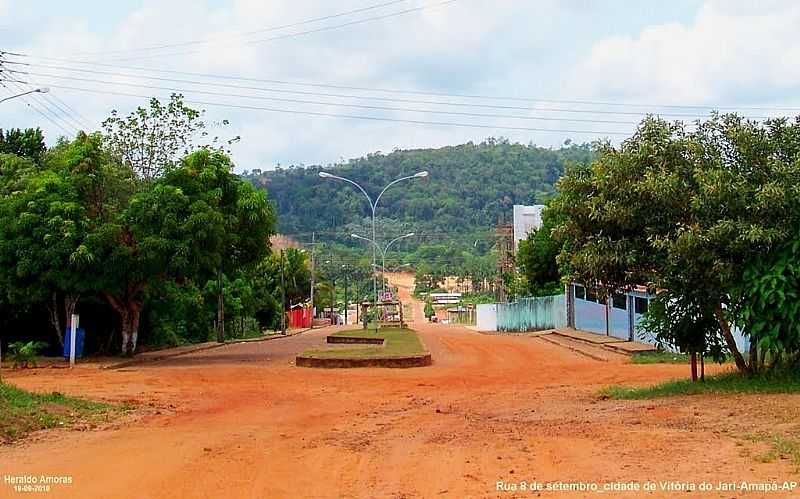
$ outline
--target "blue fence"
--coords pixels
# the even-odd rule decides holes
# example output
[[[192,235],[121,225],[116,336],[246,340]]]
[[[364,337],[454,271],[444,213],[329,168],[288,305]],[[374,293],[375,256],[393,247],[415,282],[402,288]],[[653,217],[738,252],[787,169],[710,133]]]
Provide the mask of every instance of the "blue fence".
[[[497,331],[518,332],[552,329],[566,326],[566,320],[565,295],[556,295],[543,297],[523,298],[516,302],[497,305]]]

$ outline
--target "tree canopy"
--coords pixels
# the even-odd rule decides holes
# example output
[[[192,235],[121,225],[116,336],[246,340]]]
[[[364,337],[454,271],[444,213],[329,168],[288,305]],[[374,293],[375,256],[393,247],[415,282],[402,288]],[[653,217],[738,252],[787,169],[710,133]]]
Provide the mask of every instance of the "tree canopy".
[[[656,328],[661,339],[691,351],[706,350],[720,357],[723,351],[714,347],[722,341],[742,371],[756,369],[753,347],[749,365],[738,350],[731,332],[732,324],[741,323],[739,314],[746,302],[762,298],[741,293],[746,270],[771,255],[797,232],[800,215],[800,123],[779,119],[758,123],[733,115],[715,115],[689,132],[684,125],[651,118],[644,120],[635,134],[619,146],[601,145],[596,162],[570,169],[558,184],[559,194],[552,205],[563,221],[554,230],[564,245],[559,258],[569,277],[599,288],[603,293],[642,284],[659,293],[660,305],[653,308],[668,327]],[[757,328],[744,328],[754,344],[762,344],[762,334]]]

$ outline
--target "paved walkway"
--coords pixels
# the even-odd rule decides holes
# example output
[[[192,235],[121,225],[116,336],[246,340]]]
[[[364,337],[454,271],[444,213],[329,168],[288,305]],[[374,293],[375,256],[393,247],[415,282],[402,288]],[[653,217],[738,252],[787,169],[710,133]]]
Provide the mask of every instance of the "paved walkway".
[[[554,334],[576,340],[603,346],[609,348],[631,354],[640,352],[655,351],[657,347],[642,342],[621,340],[615,337],[569,328],[559,328],[553,331]]]
[[[242,339],[234,339],[221,343],[215,341],[196,344],[184,345],[176,347],[145,352],[136,355],[132,358],[113,363],[104,367],[110,369],[116,369],[150,362],[154,362],[172,358],[219,348],[237,344],[268,341],[291,337],[312,330],[309,328],[299,328],[297,329],[288,329],[286,335],[278,334],[265,335],[261,337]]]

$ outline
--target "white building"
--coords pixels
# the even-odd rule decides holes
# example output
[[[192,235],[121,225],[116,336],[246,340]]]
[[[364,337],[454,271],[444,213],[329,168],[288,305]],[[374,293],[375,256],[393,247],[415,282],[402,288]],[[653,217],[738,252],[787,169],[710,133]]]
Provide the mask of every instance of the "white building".
[[[542,226],[542,211],[546,205],[534,205],[530,206],[524,205],[513,205],[513,224],[514,252],[516,253],[519,241],[526,239],[530,232]]]

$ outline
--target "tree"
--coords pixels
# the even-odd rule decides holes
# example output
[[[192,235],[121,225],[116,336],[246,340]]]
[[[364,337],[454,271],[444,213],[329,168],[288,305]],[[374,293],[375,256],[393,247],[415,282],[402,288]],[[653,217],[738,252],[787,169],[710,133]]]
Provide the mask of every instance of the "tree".
[[[169,102],[165,105],[155,98],[150,99],[149,108],[139,107],[125,118],[120,117],[116,110],[102,123],[108,148],[118,161],[132,170],[139,178],[151,180],[159,177],[179,163],[180,159],[197,149],[195,140],[208,138],[207,125],[202,119],[204,112],[195,110],[185,105],[181,94],[172,94]],[[207,148],[214,148],[222,152],[229,152],[218,146],[220,138],[214,137],[210,143],[200,147]],[[228,145],[238,139],[228,140]],[[221,125],[228,125],[227,121],[223,121]]]
[[[46,150],[46,147],[43,134],[40,128],[34,129],[30,128],[23,130],[16,128],[4,131],[0,128],[0,154],[12,154],[38,162]]]
[[[185,158],[181,165],[153,182],[149,188],[134,193],[122,210],[95,227],[88,237],[92,254],[105,265],[95,275],[97,289],[117,313],[122,324],[123,354],[132,354],[136,348],[140,316],[146,294],[155,284],[167,280],[179,281],[193,277],[202,280],[203,275],[210,277],[216,274],[226,261],[241,266],[257,261],[269,248],[268,237],[273,233],[274,217],[264,192],[259,192],[232,173],[230,159],[222,153],[200,150]]]
[[[526,239],[520,241],[516,257],[516,261],[520,268],[522,274],[526,280],[525,292],[532,296],[545,296],[559,293],[563,291],[560,281],[560,273],[556,259],[561,250],[560,244],[552,238],[552,231],[557,223],[551,210],[545,209],[542,215],[542,226],[529,233]]]
[[[744,279],[738,294],[740,301],[737,323],[749,332],[753,339],[757,339],[760,356],[750,361],[760,369],[777,367],[784,363],[790,367],[796,367],[800,361],[800,239],[795,235],[792,239],[764,258],[750,263],[744,272]],[[767,357],[771,357],[771,364],[767,365]]]
[[[742,372],[758,369],[753,362],[748,363],[738,350],[731,329],[739,305],[737,297],[747,265],[771,253],[796,231],[800,215],[798,179],[800,175],[800,124],[771,119],[763,124],[746,121],[735,115],[713,116],[688,133],[681,123],[668,123],[651,117],[642,122],[636,133],[618,148],[606,144],[598,146],[598,159],[589,167],[572,168],[559,183],[559,195],[553,206],[564,219],[555,231],[565,245],[559,257],[572,278],[600,288],[606,294],[613,290],[642,284],[678,301],[680,306],[668,307],[661,317],[668,322],[661,332],[674,331],[670,339],[686,350],[717,344],[720,338]],[[690,332],[681,326],[688,317],[703,317]],[[758,344],[757,332],[750,330],[751,345]],[[713,315],[716,325],[705,319]]]
[[[305,302],[310,296],[310,285],[311,277],[309,255],[305,250],[296,248],[286,248],[283,253],[277,252],[273,252],[271,259],[275,275],[280,276],[281,268],[283,268],[283,278],[286,288],[286,311],[291,305]]]
[[[6,193],[0,199],[0,280],[12,303],[29,304],[44,303],[59,342],[63,346],[63,332],[69,327],[70,319],[81,295],[92,291],[85,275],[90,274],[94,260],[86,245],[86,238],[91,219],[106,209],[104,192],[112,188],[115,182],[109,173],[107,158],[100,149],[100,137],[81,134],[73,142],[60,144],[42,158],[42,168],[33,168],[11,156],[0,156],[6,189]],[[63,322],[60,316],[63,309]]]
[[[429,321],[434,314],[435,316],[435,312],[430,298],[427,298],[425,302],[424,311],[424,315]]]

